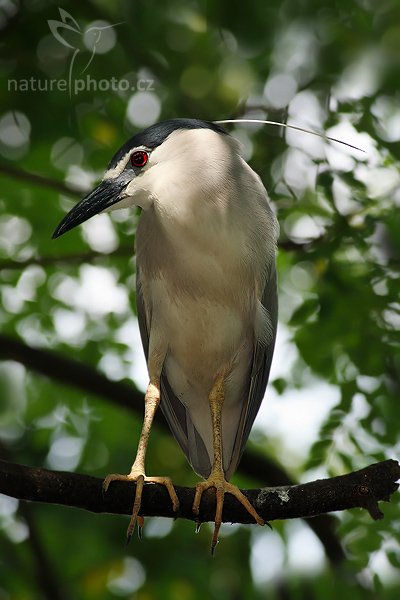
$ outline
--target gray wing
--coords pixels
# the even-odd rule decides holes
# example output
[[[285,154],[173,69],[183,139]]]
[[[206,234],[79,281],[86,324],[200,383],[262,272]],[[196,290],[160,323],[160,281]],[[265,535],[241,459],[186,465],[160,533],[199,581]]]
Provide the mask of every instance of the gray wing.
[[[204,443],[202,439],[195,428],[185,407],[172,390],[164,371],[162,371],[160,380],[161,388],[161,397],[160,406],[166,420],[172,433],[195,471],[204,478],[208,477],[211,470],[211,463]],[[137,265],[136,280],[136,299],[138,320],[141,338],[146,360],[148,359],[149,338],[148,327],[146,321],[146,314],[141,286],[140,273],[139,267]]]
[[[256,341],[255,345],[251,370],[251,375],[250,386],[247,401],[244,406],[233,449],[231,462],[226,472],[226,477],[228,481],[235,471],[242,455],[254,421],[263,399],[268,381],[273,355],[276,337],[278,313],[277,280],[275,261],[274,262],[267,277],[261,301],[263,306],[270,316],[273,335],[270,343],[266,345]]]

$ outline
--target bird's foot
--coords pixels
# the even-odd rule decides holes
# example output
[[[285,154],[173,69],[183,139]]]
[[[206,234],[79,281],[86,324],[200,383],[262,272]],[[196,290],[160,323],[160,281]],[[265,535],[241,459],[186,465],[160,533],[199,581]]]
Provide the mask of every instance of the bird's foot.
[[[103,492],[106,493],[110,485],[114,481],[132,481],[136,483],[136,489],[134,501],[131,518],[128,526],[126,535],[128,544],[131,538],[137,521],[138,525],[138,533],[140,539],[142,536],[142,531],[144,523],[144,517],[138,515],[141,506],[141,502],[144,483],[155,483],[163,485],[166,487],[169,494],[174,512],[177,512],[179,505],[179,501],[173,485],[172,480],[168,477],[147,477],[144,472],[139,471],[133,470],[128,475],[114,474],[110,474],[104,479],[103,486]]]
[[[222,472],[212,472],[207,480],[203,482],[199,482],[196,486],[195,496],[192,508],[194,514],[197,518],[199,513],[201,498],[204,492],[209,488],[214,487],[216,491],[216,506],[215,523],[211,546],[211,553],[213,556],[218,540],[218,536],[222,521],[222,513],[225,493],[230,493],[243,505],[259,525],[265,525],[264,520],[260,517],[255,509],[250,502],[237,486],[227,482]]]

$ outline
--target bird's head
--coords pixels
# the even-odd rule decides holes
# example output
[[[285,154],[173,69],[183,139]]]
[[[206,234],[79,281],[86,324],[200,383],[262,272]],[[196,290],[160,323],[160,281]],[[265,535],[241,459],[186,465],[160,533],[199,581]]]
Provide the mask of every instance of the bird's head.
[[[231,146],[224,143],[228,139],[233,140],[219,124],[195,119],[173,119],[153,125],[136,135],[125,143],[111,160],[100,184],[76,205],[72,209],[60,223],[54,232],[53,238],[56,238],[101,212],[132,206],[139,206],[145,210],[151,205],[155,196],[167,188],[180,187],[183,191],[190,181],[194,187],[196,183],[204,185],[211,181],[216,164],[221,164],[225,158],[220,154]]]

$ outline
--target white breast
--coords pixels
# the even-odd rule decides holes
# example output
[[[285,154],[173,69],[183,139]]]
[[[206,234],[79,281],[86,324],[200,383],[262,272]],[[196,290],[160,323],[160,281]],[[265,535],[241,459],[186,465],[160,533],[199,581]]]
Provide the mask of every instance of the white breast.
[[[258,177],[238,155],[236,146],[229,139],[208,130],[180,132],[181,152],[172,162],[160,160],[159,167],[153,170],[154,183],[152,187],[153,205],[142,214],[137,234],[137,259],[141,274],[142,288],[150,337],[160,340],[159,351],[165,355],[163,367],[175,395],[184,403],[212,458],[212,438],[211,421],[204,406],[216,375],[226,368],[231,373],[225,390],[223,421],[223,436],[233,444],[242,404],[247,398],[249,374],[260,311],[260,300],[264,287],[266,273],[273,260],[277,229],[275,219],[268,205],[266,192]],[[168,154],[168,141],[159,150]],[[224,457],[232,450],[224,443]],[[176,141],[170,152],[176,152]]]

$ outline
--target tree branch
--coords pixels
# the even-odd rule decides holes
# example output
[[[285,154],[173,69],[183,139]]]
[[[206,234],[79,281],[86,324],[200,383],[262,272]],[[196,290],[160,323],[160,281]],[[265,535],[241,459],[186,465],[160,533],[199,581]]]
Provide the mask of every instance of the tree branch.
[[[112,257],[125,257],[132,258],[133,254],[133,244],[121,245],[110,253],[106,253],[92,250],[92,251],[63,255],[59,254],[43,256],[33,256],[21,261],[9,259],[0,260],[0,271],[5,270],[16,270],[20,271],[31,265],[48,266],[68,264],[81,264],[85,262],[92,262],[96,260],[102,260]],[[297,252],[299,251],[306,252],[312,249],[315,245],[323,241],[322,236],[311,241],[297,243],[287,239],[279,242],[279,249],[289,252]]]
[[[40,535],[40,531],[32,511],[32,506],[27,503],[21,503],[19,507],[19,513],[25,521],[29,531],[28,543],[30,547],[35,577],[44,599],[49,600],[67,600],[64,587],[59,585],[59,581],[55,572],[53,566],[50,556]]]
[[[111,381],[94,369],[80,362],[45,349],[33,348],[18,340],[0,333],[0,359],[7,360],[13,360],[43,375],[59,381],[69,386],[73,385],[89,393],[94,394],[136,414],[141,417],[143,413],[143,395],[131,384]],[[284,469],[272,461],[247,447],[243,455],[237,471],[256,482],[267,481],[272,485],[293,485],[293,481]],[[328,558],[333,565],[341,563],[345,557],[343,550],[335,532],[335,521],[330,515],[322,515],[307,522],[320,540],[324,547]],[[155,417],[155,421],[158,427],[166,431],[168,426],[158,411]]]
[[[67,600],[67,594],[65,589],[59,585],[59,581],[44,541],[41,537],[37,521],[35,517],[35,506],[27,502],[19,503],[18,513],[24,520],[29,532],[27,543],[31,551],[31,561],[33,574],[42,593],[43,600]],[[12,460],[12,456],[1,440],[0,443],[0,474],[0,482],[1,480],[1,461],[10,463]],[[18,568],[26,569],[26,565]]]
[[[244,492],[259,513],[266,521],[295,518],[308,518],[324,513],[358,507],[366,509],[375,521],[384,517],[378,505],[378,501],[389,501],[391,495],[399,488],[396,482],[400,477],[400,464],[393,460],[386,460],[349,474],[298,485],[248,490]],[[103,495],[102,488],[102,479],[80,474],[55,471],[0,461],[0,492],[18,499],[71,506],[98,513],[131,514],[135,488],[135,483],[121,481],[113,482],[108,492]],[[151,516],[175,517],[168,494],[164,486],[156,484],[145,484],[140,515]],[[227,494],[224,501],[223,521],[227,522],[248,524],[253,522],[251,516],[231,495]],[[180,503],[179,518],[194,520],[192,509],[195,489],[175,486]],[[201,522],[213,521],[215,514],[215,493],[211,490],[204,494],[199,517]]]
[[[111,252],[113,254],[95,251],[91,251],[69,254],[59,254],[43,256],[33,256],[27,259],[20,261],[10,259],[0,260],[0,271],[5,270],[22,270],[27,267],[33,265],[37,265],[45,267],[55,265],[72,264],[76,264],[80,265],[85,262],[93,262],[99,259],[102,260],[112,257],[125,257],[132,258],[133,254],[133,244],[128,244],[119,247]]]
[[[60,193],[80,198],[89,190],[76,187],[61,181],[28,171],[22,169],[13,165],[2,163],[4,164],[0,164],[0,173],[9,177],[44,187],[46,187]]]

